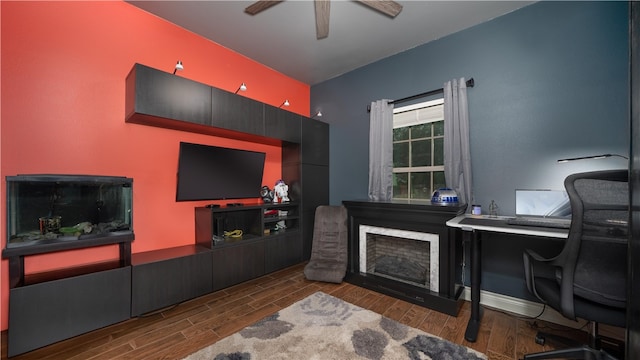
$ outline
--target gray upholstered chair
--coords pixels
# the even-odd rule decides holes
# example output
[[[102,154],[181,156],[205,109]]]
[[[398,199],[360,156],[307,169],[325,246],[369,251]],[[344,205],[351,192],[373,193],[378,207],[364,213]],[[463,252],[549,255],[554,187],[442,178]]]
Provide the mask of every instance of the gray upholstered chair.
[[[570,319],[582,318],[591,322],[593,326],[589,345],[525,355],[524,359],[530,360],[566,358],[577,359],[615,359],[612,355],[601,349],[605,339],[597,333],[597,324],[602,323],[624,328],[626,321],[626,296],[628,225],[629,211],[628,170],[611,170],[572,174],[565,181],[565,187],[569,196],[572,212],[572,222],[568,238],[561,253],[555,257],[547,259],[530,250],[524,252],[525,276],[528,289],[544,303],[560,312],[564,316]],[[536,342],[542,343],[553,338],[550,334],[539,333],[536,337]]]
[[[348,232],[347,221],[347,209],[343,206],[332,206],[324,205],[316,208],[311,257],[309,263],[305,266],[304,271],[305,277],[310,280],[338,283],[342,282],[345,276],[347,267],[347,245]]]

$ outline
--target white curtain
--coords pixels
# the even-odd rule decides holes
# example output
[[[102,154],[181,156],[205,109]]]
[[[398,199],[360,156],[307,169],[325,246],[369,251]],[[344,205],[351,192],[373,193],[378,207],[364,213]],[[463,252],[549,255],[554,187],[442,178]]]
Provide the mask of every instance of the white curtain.
[[[390,100],[383,99],[371,103],[370,117],[369,156],[369,186],[368,195],[370,200],[379,201],[387,201],[392,199],[392,179],[393,161],[392,157],[393,105],[388,103]]]
[[[471,160],[469,138],[469,120],[467,98],[466,83],[464,77],[457,80],[452,80],[445,83],[443,87],[444,93],[444,155],[445,177],[446,185],[457,192],[460,203],[467,203],[467,213],[471,210],[471,202],[473,201],[471,167]]]

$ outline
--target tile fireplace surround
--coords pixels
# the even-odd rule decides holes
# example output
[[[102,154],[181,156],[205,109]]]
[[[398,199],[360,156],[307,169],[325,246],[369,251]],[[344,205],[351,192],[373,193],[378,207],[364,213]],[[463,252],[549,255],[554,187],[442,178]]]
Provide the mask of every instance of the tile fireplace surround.
[[[395,201],[385,202],[366,201],[342,201],[348,212],[349,222],[349,260],[346,281],[360,286],[451,315],[456,317],[463,300],[460,298],[463,289],[462,278],[462,239],[446,226],[446,221],[464,212],[466,205],[442,206],[420,201],[402,202]],[[383,264],[386,270],[379,270]]]

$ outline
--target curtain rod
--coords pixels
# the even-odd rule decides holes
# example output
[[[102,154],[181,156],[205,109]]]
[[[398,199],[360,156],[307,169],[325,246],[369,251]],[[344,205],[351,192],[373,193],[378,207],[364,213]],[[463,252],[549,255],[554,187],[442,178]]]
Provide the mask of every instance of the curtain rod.
[[[387,103],[392,104],[406,102],[412,100],[433,95],[434,95],[445,92],[443,88],[439,88],[431,91],[426,92],[399,99],[390,101]],[[467,87],[474,87],[475,83],[474,79],[472,78],[471,78],[465,82]],[[367,108],[367,112],[370,112],[370,105],[368,105]]]

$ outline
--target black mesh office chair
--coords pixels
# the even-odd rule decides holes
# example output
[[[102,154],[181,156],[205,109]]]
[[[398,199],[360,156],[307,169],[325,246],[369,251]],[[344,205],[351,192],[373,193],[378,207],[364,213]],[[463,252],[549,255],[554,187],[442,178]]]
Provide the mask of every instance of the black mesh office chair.
[[[564,184],[569,196],[572,212],[572,221],[568,238],[560,254],[553,258],[547,259],[528,249],[523,254],[527,287],[531,293],[569,319],[581,318],[589,321],[593,324],[589,345],[525,355],[525,360],[544,359],[616,359],[601,348],[601,338],[597,331],[597,324],[601,323],[621,327],[625,327],[628,219],[629,215],[628,170],[613,170],[573,174],[566,178]],[[536,341],[541,343],[548,334],[539,333]]]

